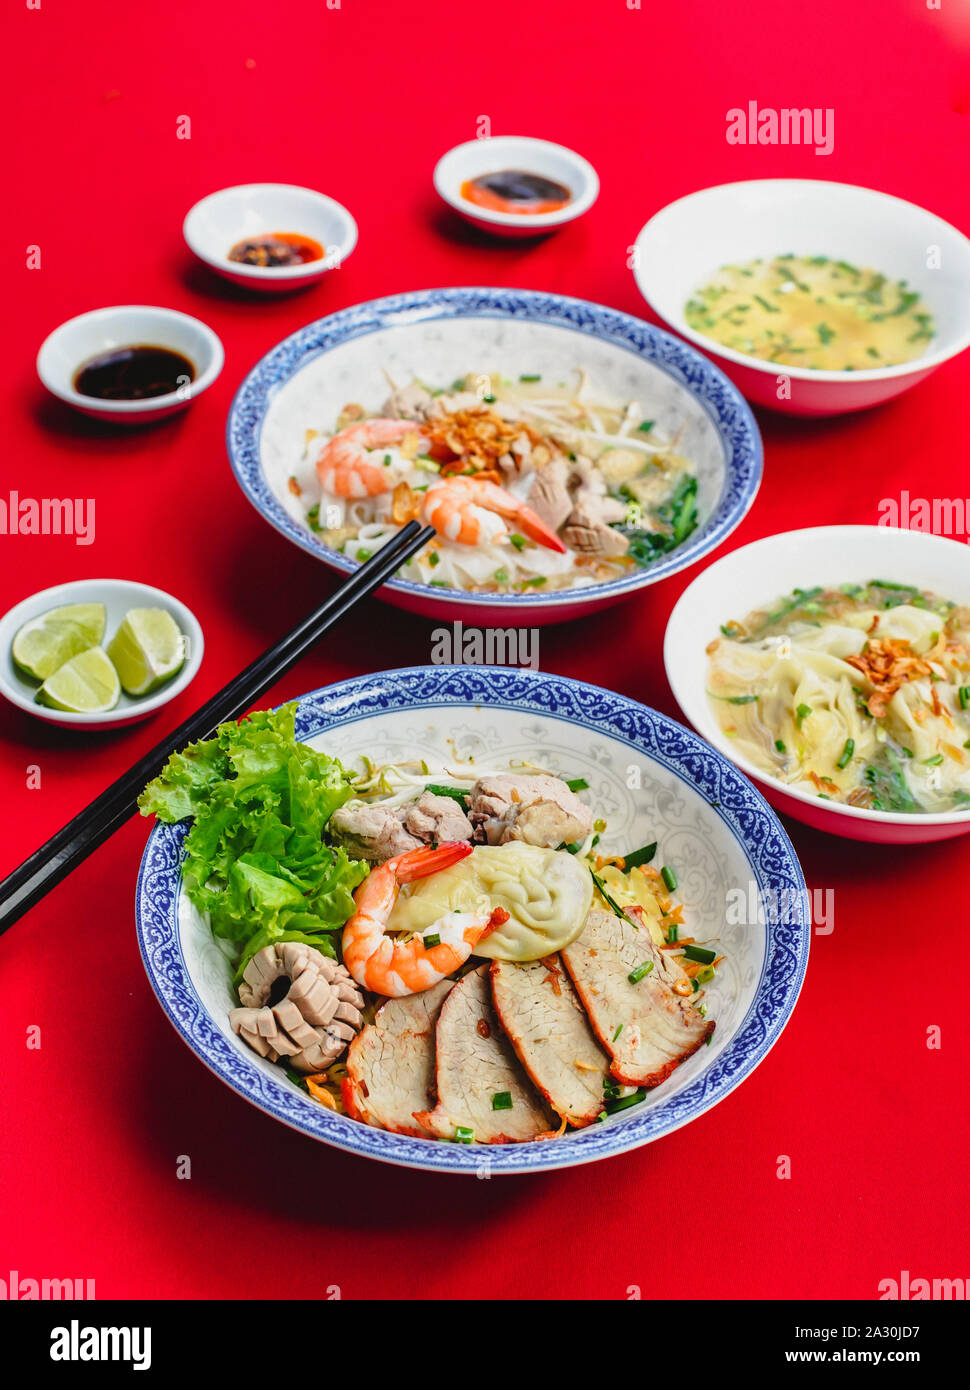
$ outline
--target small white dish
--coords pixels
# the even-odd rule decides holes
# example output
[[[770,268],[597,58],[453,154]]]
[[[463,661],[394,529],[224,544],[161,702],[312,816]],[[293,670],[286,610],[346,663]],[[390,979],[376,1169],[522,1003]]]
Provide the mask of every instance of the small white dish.
[[[799,530],[771,536],[737,549],[708,566],[685,590],[669,618],[664,643],[664,660],[668,681],[681,710],[699,734],[750,777],[776,809],[820,830],[850,839],[893,844],[911,844],[945,839],[970,833],[970,810],[931,814],[909,814],[874,810],[825,800],[773,779],[741,753],[721,729],[707,696],[708,644],[718,636],[720,624],[738,619],[798,587],[868,582],[876,578],[911,584],[962,605],[970,605],[970,553],[964,544],[928,533],[877,526],[834,526]]]
[[[203,657],[204,641],[201,625],[189,608],[173,596],[155,587],[133,581],[114,579],[83,579],[54,586],[34,594],[7,611],[0,619],[0,694],[23,711],[47,723],[73,728],[100,730],[116,728],[143,720],[171,701],[187,687],[198,672]],[[106,625],[102,647],[111,639],[127,612],[134,607],[157,607],[168,611],[183,634],[186,644],[186,660],[181,670],[159,690],[143,698],[130,697],[122,691],[118,704],[112,710],[99,713],[74,713],[52,709],[37,703],[35,699],[39,684],[28,679],[14,664],[11,652],[14,636],[25,623],[55,608],[76,603],[104,603],[106,610]]]
[[[92,310],[64,322],[45,339],[38,353],[36,364],[39,378],[50,393],[87,416],[117,424],[138,425],[154,421],[184,409],[218,378],[224,363],[224,349],[218,336],[204,322],[178,311],[154,306],[126,305]],[[105,400],[80,393],[73,386],[79,368],[92,358],[123,347],[147,345],[167,348],[187,357],[195,369],[195,379],[168,394],[139,400]]]
[[[943,219],[903,199],[862,187],[814,179],[773,179],[732,183],[704,189],[669,204],[646,223],[636,240],[633,263],[637,285],[649,306],[668,325],[712,358],[752,402],[789,414],[821,416],[868,408],[900,395],[970,345],[970,240]],[[858,371],[826,371],[767,362],[724,347],[688,326],[684,313],[688,299],[720,266],[786,254],[834,256],[908,282],[920,295],[935,321],[935,335],[924,355],[900,365]]]
[[[440,197],[471,224],[494,234],[507,237],[533,236],[554,230],[579,217],[593,205],[599,193],[599,178],[593,166],[581,156],[568,148],[545,140],[518,136],[498,136],[491,138],[470,140],[451,149],[438,161],[433,174],[434,186]],[[572,200],[562,209],[539,214],[507,213],[481,207],[462,196],[461,189],[465,181],[504,169],[520,169],[549,178],[570,188]]]
[[[292,184],[255,183],[224,188],[207,196],[190,209],[183,223],[184,240],[196,257],[227,280],[255,291],[269,293],[291,292],[317,282],[331,269],[339,268],[355,248],[359,232],[354,218],[343,205],[320,192]],[[270,233],[295,233],[315,240],[324,248],[324,258],[294,266],[262,267],[229,260],[230,249],[244,238]]]

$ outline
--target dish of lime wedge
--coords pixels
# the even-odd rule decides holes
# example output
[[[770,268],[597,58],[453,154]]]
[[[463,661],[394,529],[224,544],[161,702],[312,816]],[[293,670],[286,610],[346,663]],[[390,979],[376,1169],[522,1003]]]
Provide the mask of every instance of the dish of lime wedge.
[[[103,603],[67,605],[53,609],[25,623],[15,635],[11,649],[12,658],[17,667],[30,679],[42,682],[75,656],[98,645],[103,637],[106,624],[106,610]]]

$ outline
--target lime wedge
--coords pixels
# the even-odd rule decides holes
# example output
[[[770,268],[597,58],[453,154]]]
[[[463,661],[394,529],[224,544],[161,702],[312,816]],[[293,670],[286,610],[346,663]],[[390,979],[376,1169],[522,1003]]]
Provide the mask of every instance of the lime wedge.
[[[20,628],[14,638],[11,651],[14,662],[26,676],[38,681],[44,681],[72,657],[100,643],[105,630],[106,612],[102,603],[68,605],[53,609],[29,621]]]
[[[57,669],[42,685],[36,695],[37,702],[58,710],[80,713],[92,713],[108,711],[117,704],[120,696],[120,684],[117,672],[103,649],[95,646],[78,654]]]
[[[144,696],[159,688],[180,670],[185,660],[185,638],[168,611],[157,608],[134,608],[129,611],[106,649],[126,693],[131,696]]]

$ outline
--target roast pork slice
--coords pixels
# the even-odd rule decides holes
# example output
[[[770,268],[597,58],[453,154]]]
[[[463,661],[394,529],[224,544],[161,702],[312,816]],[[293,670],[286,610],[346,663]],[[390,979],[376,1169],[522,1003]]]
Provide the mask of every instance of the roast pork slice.
[[[494,1007],[503,1028],[530,1078],[558,1115],[575,1127],[583,1127],[593,1122],[605,1106],[604,1084],[609,1076],[610,1059],[597,1040],[569,977],[557,955],[542,960],[518,964],[496,959],[490,969]]]
[[[477,1143],[496,1144],[531,1140],[558,1127],[520,1065],[508,1039],[504,1036],[492,1005],[487,964],[464,976],[452,989],[441,1008],[435,1032],[436,1052],[435,1078],[437,1105],[418,1117],[429,1132],[442,1139],[471,1136]]]
[[[347,1080],[342,1090],[347,1111],[356,1119],[396,1133],[427,1137],[427,1132],[415,1119],[416,1112],[425,1112],[430,1102],[435,1058],[434,1029],[443,1003],[454,983],[447,979],[420,993],[389,999],[377,1012],[374,1023],[366,1026],[354,1041],[347,1055]]]
[[[674,986],[688,978],[677,962],[655,945],[647,929],[611,912],[592,909],[581,936],[561,953],[596,1035],[612,1059],[611,1072],[623,1084],[646,1087],[658,1086],[676,1067],[700,1047],[713,1031],[714,1023],[705,1019],[686,995],[676,993]]]

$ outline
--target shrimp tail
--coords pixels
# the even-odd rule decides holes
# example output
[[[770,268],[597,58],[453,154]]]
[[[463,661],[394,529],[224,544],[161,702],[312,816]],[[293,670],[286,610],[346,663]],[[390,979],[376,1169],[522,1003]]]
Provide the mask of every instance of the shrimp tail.
[[[517,511],[515,519],[516,523],[528,538],[545,547],[559,553],[566,553],[567,547],[556,533],[541,520],[537,513],[527,506],[523,506]]]
[[[405,852],[395,858],[393,872],[399,883],[411,882],[438,872],[451,866],[472,853],[473,847],[469,842],[444,842],[436,847],[423,847]]]

